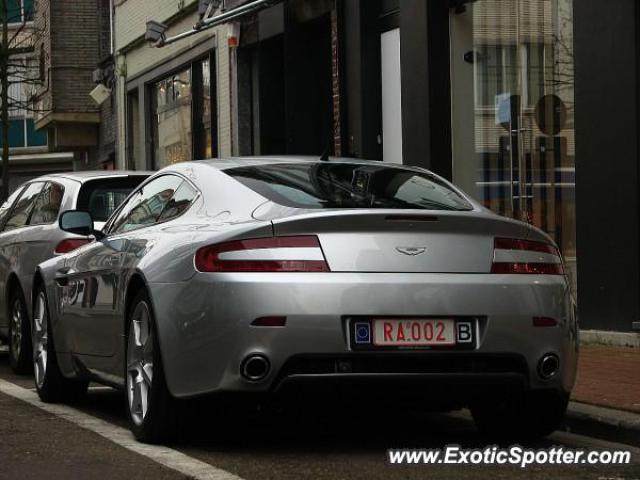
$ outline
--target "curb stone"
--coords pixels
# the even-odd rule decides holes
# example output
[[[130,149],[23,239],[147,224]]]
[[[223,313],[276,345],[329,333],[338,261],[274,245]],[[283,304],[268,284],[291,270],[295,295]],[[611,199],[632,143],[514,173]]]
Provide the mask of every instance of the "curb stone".
[[[567,412],[566,419],[566,423],[569,430],[578,432],[586,430],[590,431],[597,430],[605,436],[611,437],[612,440],[637,446],[640,446],[640,413],[631,412],[586,404],[578,402],[570,402]]]
[[[640,349],[640,333],[615,332],[594,330],[580,330],[580,342],[584,345],[601,345],[621,347],[628,347]]]

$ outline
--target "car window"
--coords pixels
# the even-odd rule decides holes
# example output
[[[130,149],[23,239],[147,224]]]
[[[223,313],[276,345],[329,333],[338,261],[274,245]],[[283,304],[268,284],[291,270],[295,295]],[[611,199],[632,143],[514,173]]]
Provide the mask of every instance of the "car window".
[[[378,165],[351,163],[324,163],[311,162],[302,164],[280,164],[234,168],[224,172],[270,201],[289,207],[309,209],[357,209],[366,208],[444,210],[466,211],[474,209],[471,204],[443,181],[428,173],[382,164]]]
[[[29,221],[29,225],[45,225],[54,223],[57,219],[61,206],[64,194],[64,187],[56,183],[50,182],[44,188],[35,203]]]
[[[168,202],[160,216],[158,221],[167,221],[178,217],[187,210],[197,195],[197,190],[192,187],[187,181],[182,181],[184,182],[180,185],[172,199]]]
[[[110,233],[121,233],[152,225],[157,222],[165,207],[173,197],[183,180],[177,176],[171,175],[163,175],[146,184],[141,190],[131,197],[120,213],[110,229]]]
[[[23,192],[14,207],[8,220],[5,226],[5,230],[10,230],[21,227],[26,225],[37,198],[43,189],[44,183],[38,182],[30,184]]]
[[[9,215],[12,207],[18,197],[23,190],[25,185],[22,185],[12,193],[4,204],[0,208],[0,228],[3,226]]]
[[[135,188],[139,186],[148,177],[143,175],[132,175],[127,177],[107,178],[102,178],[88,181],[82,185],[78,195],[77,204],[76,208],[80,210],[89,211],[94,221],[99,222],[106,222],[111,215],[116,210]]]

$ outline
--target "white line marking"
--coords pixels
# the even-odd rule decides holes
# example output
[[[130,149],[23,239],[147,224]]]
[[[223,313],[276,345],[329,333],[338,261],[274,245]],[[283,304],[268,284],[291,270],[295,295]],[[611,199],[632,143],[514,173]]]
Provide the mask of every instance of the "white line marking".
[[[1,379],[0,380],[0,392],[22,401],[95,433],[128,450],[152,460],[166,467],[181,473],[196,480],[242,480],[241,478],[231,473],[213,466],[167,447],[143,444],[136,441],[129,430],[114,425],[65,405],[46,404],[40,401],[36,393]]]

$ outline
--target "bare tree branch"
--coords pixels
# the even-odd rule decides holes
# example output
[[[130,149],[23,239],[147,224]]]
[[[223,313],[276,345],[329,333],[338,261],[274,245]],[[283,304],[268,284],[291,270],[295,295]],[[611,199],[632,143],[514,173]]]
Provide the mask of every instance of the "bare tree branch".
[[[0,0],[0,124],[7,125],[11,116],[17,116],[21,118],[29,118],[34,113],[46,113],[50,109],[38,108],[35,102],[37,98],[37,87],[42,84],[41,72],[34,49],[40,34],[34,25],[27,22],[27,18],[33,13],[22,10],[16,14],[14,9],[8,9],[8,0]],[[10,150],[8,134],[8,128],[2,128],[0,134],[0,140],[2,144],[2,201],[8,197],[9,190],[9,158]],[[24,2],[20,1],[19,6],[24,9]],[[22,86],[20,90],[16,93],[16,86]]]
[[[16,30],[10,38],[9,40],[9,44],[10,46],[14,40],[23,32],[26,26],[26,21],[22,21],[18,28]]]

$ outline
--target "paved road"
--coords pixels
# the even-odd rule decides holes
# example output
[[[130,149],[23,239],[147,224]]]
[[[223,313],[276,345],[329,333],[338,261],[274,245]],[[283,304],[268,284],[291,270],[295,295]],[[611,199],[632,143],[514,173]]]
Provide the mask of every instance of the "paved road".
[[[10,373],[6,354],[0,353],[0,478],[41,479],[178,479],[191,477],[230,480],[234,475],[246,480],[285,479],[444,479],[578,478],[600,480],[640,480],[640,450],[634,450],[634,465],[609,467],[549,466],[522,469],[504,466],[424,466],[396,467],[387,464],[385,453],[388,448],[439,448],[449,444],[478,448],[486,445],[466,415],[421,415],[398,411],[387,420],[372,421],[368,418],[327,418],[305,410],[296,415],[259,414],[229,415],[223,423],[201,410],[194,414],[198,425],[184,432],[182,443],[163,449],[144,447],[132,441],[125,429],[122,394],[103,388],[92,388],[86,400],[81,405],[41,410],[32,390],[33,386],[31,378],[17,377]],[[533,446],[539,449],[559,444],[572,448],[601,449],[613,446],[591,438],[558,432],[547,441]]]

